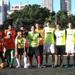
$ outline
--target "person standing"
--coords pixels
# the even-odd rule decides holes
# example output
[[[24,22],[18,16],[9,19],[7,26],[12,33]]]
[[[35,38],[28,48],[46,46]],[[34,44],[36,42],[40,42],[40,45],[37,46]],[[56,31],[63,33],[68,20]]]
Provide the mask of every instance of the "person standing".
[[[61,28],[60,24],[56,24],[55,34],[55,38],[56,42],[55,40],[56,52],[55,62],[55,66],[56,68],[59,64],[62,68],[63,66],[63,55],[65,52],[65,50],[66,38],[65,34],[66,36],[65,31],[66,30],[61,29]]]
[[[27,61],[26,52],[25,47],[25,43],[26,41],[24,37],[23,38],[23,34],[21,30],[20,29],[17,33],[17,36],[15,40],[15,51],[17,52],[15,52],[17,64],[16,68],[22,67],[21,66],[21,61],[24,56],[24,68],[28,68]]]
[[[39,44],[38,37],[39,35],[40,34],[35,31],[35,27],[33,26],[32,25],[31,30],[28,34],[29,36],[28,35],[29,39],[29,58],[30,66],[32,66],[32,59],[34,54],[37,59],[38,64],[38,68],[40,68],[41,62],[40,52],[38,48]]]
[[[43,26],[38,23],[36,23],[35,26],[35,31],[39,33],[39,38],[38,36],[39,43],[39,47],[41,60],[41,65],[43,65],[43,51],[44,39],[44,32],[43,27],[40,26]]]
[[[4,45],[6,52],[5,50],[5,54],[7,61],[8,66],[12,68],[14,63],[14,58],[15,50],[15,46],[14,39],[12,37],[12,33],[11,32],[7,32],[7,34],[4,38]]]
[[[51,22],[47,22],[47,27],[44,27],[44,51],[46,54],[46,66],[48,63],[49,52],[50,53],[52,54],[52,66],[54,66],[55,62],[55,54],[54,56],[55,52],[55,46],[54,33],[54,28],[51,27]]]
[[[67,59],[67,66],[65,67],[69,67],[70,65],[70,56],[72,53],[73,57],[73,67],[75,67],[75,29],[72,28],[72,23],[70,21],[68,24],[68,28],[66,30],[66,47]]]

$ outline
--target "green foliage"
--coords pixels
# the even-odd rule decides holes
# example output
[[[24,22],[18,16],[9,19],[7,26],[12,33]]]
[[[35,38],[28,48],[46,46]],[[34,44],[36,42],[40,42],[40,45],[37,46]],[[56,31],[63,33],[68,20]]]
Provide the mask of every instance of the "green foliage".
[[[43,8],[38,5],[26,5],[23,10],[17,11],[16,11],[10,15],[13,20],[13,24],[17,26],[15,27],[18,27],[22,25],[24,25],[28,26],[32,25],[36,22],[40,22],[44,23],[45,19],[45,18],[49,17],[50,12],[49,11],[47,8]]]
[[[30,26],[36,24],[34,23],[39,22],[43,24],[46,24],[47,21],[51,21],[51,25],[54,27],[55,27],[55,23],[60,23],[62,27],[62,28],[66,28],[67,24],[69,21],[73,23],[73,27],[75,27],[75,15],[70,14],[72,15],[67,15],[67,12],[65,11],[58,11],[56,14],[53,10],[53,12],[48,12],[50,11],[46,8],[39,7],[41,6],[39,5],[27,5],[24,7],[25,8],[19,11],[14,11],[14,13],[13,13],[9,16],[13,19],[9,19],[4,22],[4,26],[6,27],[9,25],[7,24],[12,24],[17,28],[21,26],[21,25],[29,28]]]

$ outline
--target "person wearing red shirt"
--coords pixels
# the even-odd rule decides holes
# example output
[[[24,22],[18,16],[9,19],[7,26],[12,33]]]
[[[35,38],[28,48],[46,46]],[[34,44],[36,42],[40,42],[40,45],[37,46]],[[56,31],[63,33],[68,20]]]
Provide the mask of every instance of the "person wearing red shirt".
[[[17,34],[16,33],[16,29],[14,28],[10,25],[7,27],[9,28],[4,31],[4,35],[7,36],[7,33],[10,32],[13,34],[11,35],[14,40],[15,40],[15,38]]]
[[[0,32],[0,57],[2,62],[0,64],[0,68],[4,68],[5,66],[5,60],[3,56],[4,50],[3,52],[4,48],[4,44],[2,36],[3,38],[3,34],[1,30]]]
[[[5,54],[7,59],[7,63],[9,67],[13,67],[14,59],[15,47],[15,43],[13,38],[12,37],[12,33],[11,32],[7,32],[7,36],[5,37],[4,38],[4,45],[6,50]]]

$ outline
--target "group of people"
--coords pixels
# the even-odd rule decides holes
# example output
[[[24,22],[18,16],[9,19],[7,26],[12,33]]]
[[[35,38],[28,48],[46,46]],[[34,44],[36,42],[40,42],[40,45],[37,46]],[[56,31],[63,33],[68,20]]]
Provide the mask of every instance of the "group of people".
[[[37,23],[36,22],[35,26],[31,26],[31,30],[29,31],[25,29],[23,28],[25,27],[20,27],[18,31],[10,25],[9,24],[8,29],[3,30],[5,31],[0,31],[0,57],[2,61],[2,63],[0,63],[0,67],[3,68],[7,66],[12,68],[14,64],[14,59],[15,59],[17,64],[16,67],[17,68],[21,67],[21,60],[23,60],[24,64],[24,68],[28,68],[32,66],[33,60],[33,56],[35,55],[36,60],[37,64],[38,69],[39,68],[43,67],[43,54],[44,54],[46,62],[45,64],[47,65],[48,64],[48,60],[51,60],[48,58],[51,53],[52,59],[52,67],[58,67],[58,65],[61,66],[63,66],[63,55],[66,54],[67,56],[67,63],[66,67],[69,67],[70,63],[70,56],[72,53],[73,59],[73,67],[75,67],[75,30],[73,27],[72,29],[72,24],[70,21],[67,25],[68,28],[64,29],[63,30],[60,24],[56,24],[56,27],[55,28],[51,27],[51,22],[47,22],[46,26],[42,28],[40,27],[41,25]]]

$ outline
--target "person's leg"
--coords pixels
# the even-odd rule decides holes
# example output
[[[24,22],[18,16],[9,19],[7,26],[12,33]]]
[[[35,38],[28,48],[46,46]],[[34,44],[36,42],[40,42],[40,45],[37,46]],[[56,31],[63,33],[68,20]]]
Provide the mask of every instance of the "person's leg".
[[[63,67],[63,62],[64,56],[63,56],[65,53],[65,46],[61,46],[61,50],[60,53],[61,51],[60,56],[60,66]]]
[[[60,49],[59,46],[56,46],[55,49],[55,62],[54,67],[57,67],[59,62],[60,53]]]
[[[6,54],[7,63],[8,68],[9,67],[11,63],[11,57],[10,50],[7,50],[5,56]]]
[[[43,45],[41,46],[39,46],[40,54],[41,61],[41,65],[43,65]]]
[[[40,55],[37,56],[38,64],[38,68],[40,68],[41,64],[41,59]]]
[[[14,55],[15,51],[14,53],[15,50],[11,50],[11,67],[13,67],[14,61]]]
[[[52,67],[55,63],[55,54],[52,54]]]
[[[17,55],[16,60],[17,64],[16,68],[19,68],[20,66],[20,55]]]
[[[75,69],[75,53],[73,53],[73,66]]]
[[[28,68],[28,63],[27,52],[24,52],[24,68]]]
[[[35,52],[34,53],[37,58],[37,63],[39,69],[41,65],[41,60],[40,51],[39,47],[35,47],[34,50]]]
[[[55,66],[58,65],[58,56],[59,55],[55,54]]]
[[[17,64],[16,68],[19,68],[20,66],[20,51],[19,48],[16,56],[16,60]]]
[[[67,53],[67,67],[69,67],[70,63],[70,55],[71,54]]]
[[[60,66],[63,67],[63,55],[60,55]]]
[[[0,52],[1,63],[0,64],[0,68],[4,68],[6,65],[5,64],[5,60],[3,56],[3,52]]]

